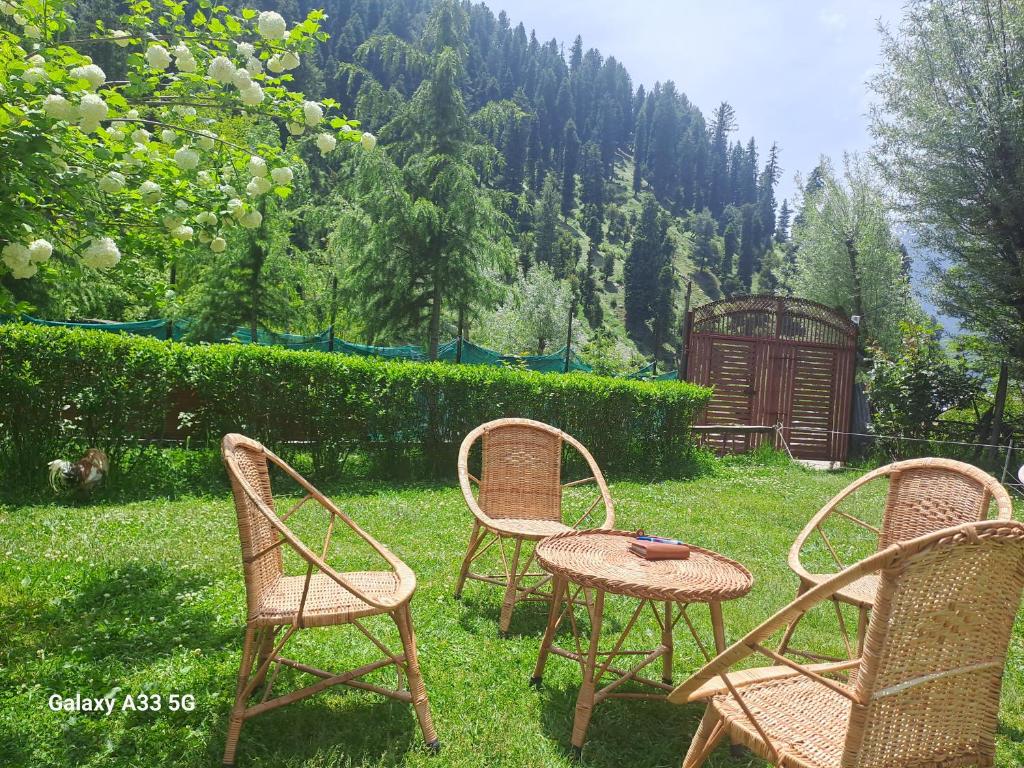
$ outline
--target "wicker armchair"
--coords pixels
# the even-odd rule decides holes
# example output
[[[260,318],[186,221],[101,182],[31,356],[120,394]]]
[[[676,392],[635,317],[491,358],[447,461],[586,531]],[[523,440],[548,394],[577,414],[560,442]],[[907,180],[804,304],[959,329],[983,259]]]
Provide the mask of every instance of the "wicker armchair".
[[[798,596],[832,577],[834,573],[813,573],[801,561],[801,555],[810,537],[816,533],[839,571],[847,566],[825,531],[825,523],[836,516],[870,531],[877,541],[879,551],[894,543],[960,524],[984,520],[988,517],[991,503],[995,502],[998,519],[1010,519],[1012,512],[1012,501],[1003,486],[994,478],[973,465],[947,459],[925,458],[892,463],[870,472],[853,482],[820,510],[798,535],[789,553],[788,565],[800,578]],[[832,594],[832,601],[841,629],[848,657],[857,656],[863,643],[870,610],[874,604],[879,578],[877,574],[868,574]],[[844,502],[872,483],[881,483],[888,479],[881,528],[862,520],[844,506]],[[859,611],[856,644],[848,635],[839,603],[853,606]],[[779,650],[786,653],[797,624],[796,620],[786,631]]]
[[[668,696],[674,704],[705,700],[708,705],[682,766],[698,768],[726,734],[774,765],[795,768],[943,768],[993,766],[1001,682],[1012,628],[1024,585],[1024,523],[994,520],[957,526],[893,545],[814,587],[713,660]],[[878,575],[878,588],[861,657],[836,663],[799,664],[765,646],[767,640],[810,608],[847,588],[866,575]],[[766,657],[773,666],[729,671],[739,662],[756,653]]]
[[[230,716],[223,763],[233,765],[240,732],[245,720],[340,684],[368,691],[413,704],[427,745],[436,750],[439,746],[418,661],[409,605],[417,582],[411,569],[364,531],[357,524],[278,457],[257,442],[238,434],[227,434],[222,441],[222,456],[231,482],[239,526],[247,599],[248,616],[235,703]],[[382,659],[342,673],[328,672],[281,656],[284,646],[300,629],[351,624],[382,652]],[[390,570],[340,573],[325,562],[337,520],[345,524],[383,559]],[[324,543],[318,553],[309,549],[285,523],[310,499],[327,511],[329,519]],[[268,461],[278,467],[302,488],[305,494],[283,517],[277,514],[269,480]],[[403,648],[397,653],[372,634],[360,619],[384,613],[395,621]],[[283,665],[320,679],[304,688],[270,698],[274,680]],[[393,690],[361,679],[368,674],[392,664],[397,670],[397,685]],[[305,575],[284,575],[282,549],[290,548],[305,564]],[[259,686],[263,686],[259,700],[249,705]]]
[[[585,447],[571,436],[549,425],[528,419],[506,418],[485,423],[468,434],[461,445],[458,461],[459,480],[466,503],[474,516],[472,533],[456,584],[455,597],[460,598],[467,578],[502,586],[505,590],[498,627],[502,634],[508,631],[516,602],[550,601],[551,595],[544,587],[551,579],[549,574],[530,571],[535,559],[532,544],[546,537],[578,528],[586,521],[591,521],[599,503],[604,505],[604,518],[599,527],[607,529],[614,528],[614,510],[609,491],[601,470]],[[578,518],[567,524],[563,521],[563,490],[591,482],[597,483],[597,495]],[[568,444],[580,454],[589,468],[590,477],[563,483],[561,476],[563,444]],[[471,572],[470,567],[496,543],[498,547],[503,573],[490,575]],[[482,442],[481,479],[469,473],[469,452],[478,440]],[[529,553],[520,567],[525,542]],[[479,497],[474,496],[471,483],[479,487]],[[506,542],[511,542],[511,555],[506,554]]]

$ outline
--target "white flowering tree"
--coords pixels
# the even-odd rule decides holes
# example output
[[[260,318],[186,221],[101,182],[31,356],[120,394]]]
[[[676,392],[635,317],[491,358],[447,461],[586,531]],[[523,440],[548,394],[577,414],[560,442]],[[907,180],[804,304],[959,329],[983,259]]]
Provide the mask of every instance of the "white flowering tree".
[[[26,279],[53,267],[52,255],[90,269],[110,269],[121,259],[120,241],[141,232],[178,242],[197,241],[220,253],[237,231],[261,227],[260,197],[269,193],[288,196],[293,177],[288,142],[253,142],[240,132],[219,133],[216,127],[240,122],[223,118],[238,116],[275,123],[284,137],[308,137],[325,156],[342,140],[360,141],[371,150],[376,138],[355,130],[359,124],[336,113],[335,101],[312,102],[288,87],[302,56],[327,37],[318,27],[324,12],[315,11],[289,29],[279,13],[244,9],[236,16],[223,6],[200,0],[187,15],[185,3],[134,1],[113,30],[100,23],[91,31],[76,30],[60,0],[0,0],[0,279]],[[113,81],[89,56],[100,46],[122,47],[127,76]],[[0,288],[0,311],[14,308],[9,291]]]

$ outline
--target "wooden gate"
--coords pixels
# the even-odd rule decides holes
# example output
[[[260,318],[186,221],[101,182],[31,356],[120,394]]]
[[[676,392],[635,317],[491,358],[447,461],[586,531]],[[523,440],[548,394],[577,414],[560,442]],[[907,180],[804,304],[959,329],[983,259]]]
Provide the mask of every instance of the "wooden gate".
[[[687,339],[687,380],[714,388],[712,399],[696,424],[708,426],[781,426],[782,435],[796,458],[837,461],[845,460],[848,446],[848,430],[854,376],[857,326],[825,305],[801,299],[770,296],[742,296],[704,305],[690,312]],[[783,448],[775,430],[706,432],[706,442],[721,453],[748,451],[769,440],[778,448]]]

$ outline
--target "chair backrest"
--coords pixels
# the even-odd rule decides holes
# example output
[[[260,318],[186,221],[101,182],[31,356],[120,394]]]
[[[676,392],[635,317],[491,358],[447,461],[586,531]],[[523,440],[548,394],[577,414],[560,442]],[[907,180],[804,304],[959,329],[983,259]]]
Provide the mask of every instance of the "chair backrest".
[[[267,551],[280,540],[280,536],[271,523],[246,491],[246,485],[271,511],[276,513],[269,476],[267,459],[264,447],[258,442],[239,434],[227,434],[222,441],[222,456],[231,483],[240,537],[249,614],[258,612],[266,593],[273,588],[284,573],[280,546]]]
[[[482,463],[478,503],[486,514],[494,519],[510,518],[533,519],[560,521],[562,517],[561,461],[563,440],[560,431],[543,423],[520,419],[502,419],[483,425],[481,437],[482,447]]]
[[[859,702],[852,705],[842,764],[843,768],[910,768],[945,765],[992,765],[1002,676],[1011,632],[1024,587],[1024,524],[1000,520],[964,525],[892,547],[883,557],[880,583],[853,692]]]
[[[1008,519],[1012,511],[1012,503],[1006,491],[997,480],[973,465],[946,459],[927,458],[897,462],[876,470],[880,474],[887,474],[890,481],[878,547],[879,551],[896,542],[909,540],[941,529],[987,519],[990,503],[996,501],[999,519]]]

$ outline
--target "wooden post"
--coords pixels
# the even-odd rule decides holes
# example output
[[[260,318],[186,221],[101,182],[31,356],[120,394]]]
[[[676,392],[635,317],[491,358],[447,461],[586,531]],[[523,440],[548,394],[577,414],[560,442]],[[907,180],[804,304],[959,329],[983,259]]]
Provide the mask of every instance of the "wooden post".
[[[463,341],[465,315],[465,311],[464,307],[460,307],[458,317],[457,345],[455,363],[461,363],[462,359]]]
[[[680,333],[681,337],[680,348],[677,364],[678,379],[681,381],[685,380],[688,366],[688,355],[689,337],[691,322],[691,316],[690,307],[692,288],[692,280],[688,280],[684,303],[683,321]]]
[[[574,293],[570,306],[568,321],[568,328],[566,342],[566,346],[564,366],[564,372],[567,373],[570,371],[570,363],[572,354],[571,350],[572,328],[573,318],[575,311],[576,300]]]
[[[328,352],[334,352],[335,332],[335,327],[337,307],[337,297],[338,281],[336,273],[332,278],[332,287],[330,313],[328,345]]]

